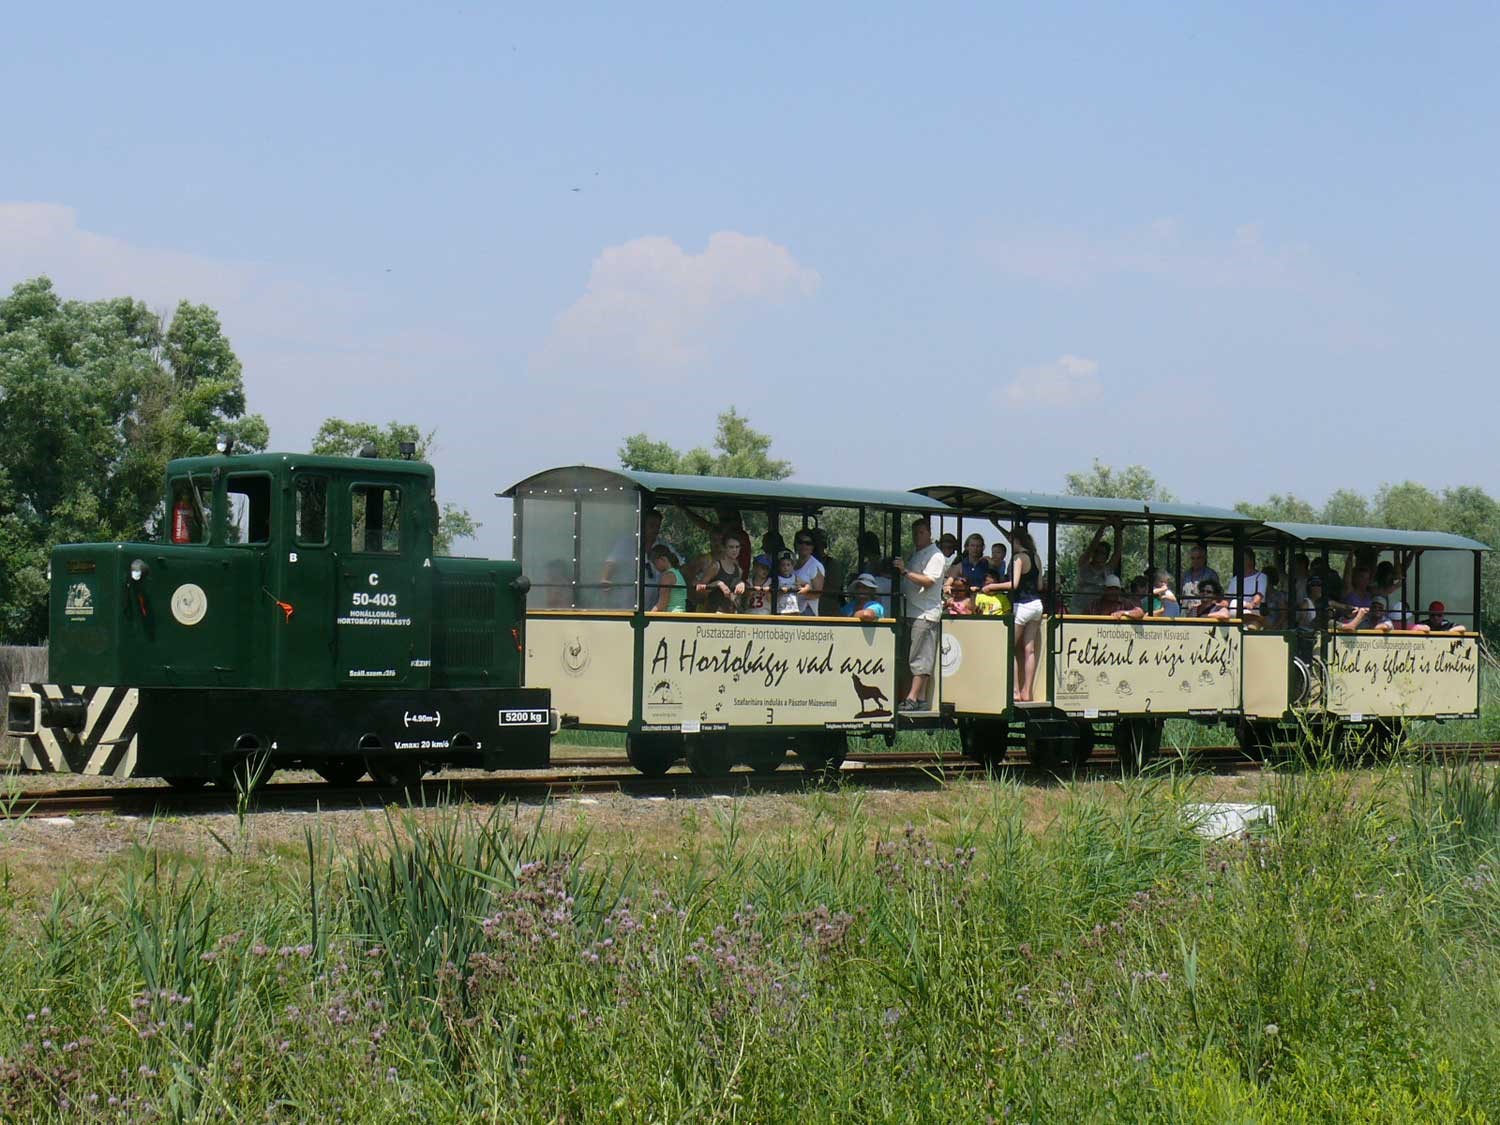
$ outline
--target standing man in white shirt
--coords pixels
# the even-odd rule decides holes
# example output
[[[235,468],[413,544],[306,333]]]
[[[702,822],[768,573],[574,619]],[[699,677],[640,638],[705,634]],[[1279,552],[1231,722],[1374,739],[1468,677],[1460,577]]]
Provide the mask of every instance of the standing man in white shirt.
[[[1264,613],[1264,605],[1268,591],[1267,575],[1258,570],[1254,551],[1247,548],[1241,552],[1241,566],[1237,568],[1238,574],[1228,585],[1231,612],[1238,616],[1262,617]]]
[[[942,580],[947,567],[943,554],[933,543],[929,521],[922,517],[912,524],[913,553],[906,560],[894,559],[892,565],[902,577],[903,610],[909,626],[908,664],[911,674],[911,684],[906,697],[897,707],[902,712],[929,710],[928,696],[937,655],[942,609]]]

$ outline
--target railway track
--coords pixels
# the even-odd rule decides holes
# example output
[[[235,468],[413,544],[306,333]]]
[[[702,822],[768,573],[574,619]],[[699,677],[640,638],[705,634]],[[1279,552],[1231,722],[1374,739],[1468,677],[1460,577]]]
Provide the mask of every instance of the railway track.
[[[790,764],[770,774],[739,770],[720,778],[698,778],[680,767],[662,778],[648,778],[629,768],[620,754],[564,758],[547,771],[468,777],[425,778],[416,793],[366,782],[337,787],[318,781],[271,782],[256,789],[249,806],[254,810],[381,807],[393,803],[427,804],[457,800],[480,802],[578,798],[596,794],[623,794],[639,797],[737,796],[790,791],[829,784],[830,776],[809,773]],[[95,814],[128,815],[235,812],[239,794],[218,788],[188,791],[155,785],[26,791],[0,796],[0,819],[53,818]],[[1015,756],[992,768],[957,755],[898,752],[850,754],[837,774],[837,784],[864,787],[935,787],[959,778],[981,776],[991,769],[1021,778],[1053,779],[1056,773]],[[1258,771],[1262,764],[1234,746],[1211,746],[1161,754],[1161,760],[1222,772]],[[1447,760],[1500,760],[1500,742],[1425,743],[1421,750]],[[1118,759],[1098,754],[1077,772],[1082,776],[1107,776],[1119,772]]]

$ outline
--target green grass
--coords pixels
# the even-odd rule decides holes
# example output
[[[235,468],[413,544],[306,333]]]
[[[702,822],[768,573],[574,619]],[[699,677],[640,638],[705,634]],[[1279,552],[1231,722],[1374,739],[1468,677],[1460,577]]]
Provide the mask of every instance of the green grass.
[[[382,836],[343,846],[313,831],[298,854],[228,848],[210,863],[137,851],[41,900],[0,884],[7,940],[0,948],[0,1116],[7,1120],[581,1120],[1479,1121],[1500,1105],[1500,781],[1478,767],[1414,768],[1376,774],[1270,773],[1261,783],[1278,821],[1251,839],[1206,843],[1184,821],[1193,783],[1169,775],[1060,790],[1046,828],[1027,825],[1027,790],[1002,782],[969,782],[952,814],[908,830],[880,830],[858,794],[810,794],[811,829],[750,831],[738,804],[707,815],[696,805],[670,858],[638,845],[611,854],[577,830],[452,809],[393,818]]]
[[[1489,701],[1500,697],[1500,669],[1488,663],[1481,668],[1481,697],[1484,702],[1479,720],[1428,721],[1413,724],[1409,735],[1416,741],[1500,741],[1500,708],[1489,705]],[[1185,719],[1166,720],[1162,743],[1165,750],[1180,751],[1206,746],[1234,745],[1237,737],[1233,726],[1218,724],[1209,725]],[[904,752],[925,752],[959,755],[961,751],[956,731],[908,731],[897,736],[893,749]],[[608,732],[566,731],[559,738],[560,744],[593,749],[624,749],[624,735]],[[851,741],[851,749],[874,754],[886,748],[883,738]]]

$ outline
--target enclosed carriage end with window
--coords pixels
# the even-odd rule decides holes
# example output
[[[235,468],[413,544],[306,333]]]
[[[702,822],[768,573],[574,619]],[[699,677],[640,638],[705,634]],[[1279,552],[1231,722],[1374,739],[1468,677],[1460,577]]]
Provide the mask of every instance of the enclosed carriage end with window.
[[[1177,716],[1208,722],[1237,721],[1244,710],[1246,668],[1277,666],[1280,686],[1257,704],[1285,713],[1288,641],[1280,636],[1250,637],[1239,617],[1198,617],[1195,600],[1176,600],[1190,545],[1201,543],[1226,557],[1267,537],[1258,522],[1232,510],[1206,506],[939,485],[916,490],[943,501],[962,515],[957,530],[1026,528],[1034,538],[1042,569],[1042,615],[1030,700],[1017,687],[1026,665],[1014,659],[1019,642],[1014,606],[1001,617],[945,618],[942,700],[951,707],[967,753],[987,762],[1001,760],[1010,748],[1024,748],[1032,762],[1057,767],[1085,762],[1098,744],[1112,745],[1126,767],[1137,768],[1159,750],[1164,719]],[[1140,597],[1129,596],[1131,580],[1163,573],[1170,593],[1158,597],[1154,580]],[[1103,559],[1092,575],[1080,566],[1081,557],[1103,546]],[[1106,574],[1120,579],[1121,603],[1109,603]]]
[[[434,479],[430,465],[410,461],[281,454],[184,458],[168,464],[160,535],[150,543],[60,545],[53,555],[49,685],[35,685],[10,700],[7,729],[22,736],[27,768],[210,781],[248,757],[267,756],[273,766],[305,765],[344,781],[369,772],[388,781],[412,780],[433,763],[459,763],[492,768],[547,764],[547,695],[519,689],[524,589],[517,563],[433,557]]]
[[[1352,741],[1387,751],[1395,746],[1406,720],[1477,718],[1480,707],[1480,565],[1486,544],[1449,533],[1278,522],[1264,525],[1281,540],[1295,562],[1289,635],[1295,649],[1291,694],[1294,723],[1260,723],[1252,733],[1255,751],[1265,752],[1274,742],[1298,737],[1311,727],[1323,743],[1340,748]]]
[[[514,553],[533,582],[526,631],[526,682],[549,688],[565,723],[585,728],[625,731],[631,762],[646,773],[661,774],[681,757],[699,774],[720,774],[739,763],[772,770],[791,752],[818,769],[842,759],[848,737],[894,732],[902,647],[899,589],[878,598],[884,614],[872,622],[851,617],[850,585],[859,575],[861,542],[877,541],[867,563],[883,566],[903,551],[911,519],[946,509],[941,503],[913,493],[805,485],[793,482],[647,473],[576,466],[536,473],[501,494],[514,500]],[[754,592],[755,564],[768,535],[778,535],[789,549],[819,528],[831,538],[821,592],[804,598],[805,614],[782,614]],[[709,573],[744,577],[747,593],[736,595],[734,582],[700,591],[695,578]],[[672,552],[653,565],[653,550],[661,545]],[[741,545],[738,555],[725,555],[725,541]]]

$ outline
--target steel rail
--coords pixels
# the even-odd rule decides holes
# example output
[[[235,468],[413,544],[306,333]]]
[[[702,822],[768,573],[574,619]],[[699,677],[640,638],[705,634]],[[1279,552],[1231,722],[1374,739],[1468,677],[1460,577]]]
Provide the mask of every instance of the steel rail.
[[[338,787],[319,781],[274,782],[258,787],[248,798],[248,809],[381,807],[391,803],[429,804],[444,800],[563,799],[591,794],[620,794],[644,797],[728,796],[790,791],[823,785],[936,787],[955,779],[995,773],[1038,779],[1065,776],[1118,774],[1120,763],[1114,755],[1097,754],[1075,771],[1033,765],[1018,754],[988,766],[956,754],[887,752],[848,755],[842,770],[825,773],[789,767],[771,772],[736,771],[718,778],[701,778],[682,769],[654,779],[629,770],[623,756],[565,760],[554,764],[571,769],[593,769],[601,772],[518,771],[483,777],[434,777],[423,780],[414,791],[367,782]],[[233,813],[239,809],[239,793],[225,789],[181,790],[162,785],[34,791],[0,795],[0,819],[53,818],[85,814],[145,815],[187,811]],[[1233,745],[1163,751],[1157,761],[1233,771],[1258,771],[1264,764]],[[1411,758],[1418,761],[1425,750],[1441,761],[1500,760],[1500,742],[1429,743],[1412,749]]]

